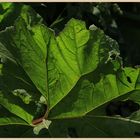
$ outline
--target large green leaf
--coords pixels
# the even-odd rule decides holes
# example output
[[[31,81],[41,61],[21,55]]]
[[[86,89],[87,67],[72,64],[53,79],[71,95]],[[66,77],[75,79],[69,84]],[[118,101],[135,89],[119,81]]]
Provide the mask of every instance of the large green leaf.
[[[50,43],[48,64],[49,72],[48,70],[49,89],[49,93],[50,109],[52,109],[49,115],[50,119],[63,118],[69,118],[78,117],[82,116],[101,105],[111,100],[129,92],[135,89],[135,86],[139,71],[134,69],[127,68],[123,70],[121,67],[121,61],[117,58],[119,53],[117,43],[108,37],[99,29],[94,26],[90,27],[90,30],[87,30],[83,22],[78,20],[72,19],[67,24],[65,28],[56,38],[51,39]],[[114,55],[117,57],[114,61],[112,57]],[[127,80],[131,77],[131,81]],[[91,71],[93,73],[88,75]],[[80,43],[80,47],[78,46]]]
[[[82,116],[101,105],[117,97],[133,90],[134,90],[138,72],[130,69],[120,70],[121,62],[118,57],[119,53],[117,43],[105,35],[101,30],[94,26],[90,27],[90,30],[87,30],[84,22],[77,20],[73,19],[69,21],[65,28],[56,39],[52,33],[50,39],[49,37],[51,32],[46,28],[42,25],[38,25],[30,27],[27,26],[22,18],[17,20],[14,31],[13,28],[10,28],[5,31],[1,33],[1,44],[6,47],[9,52],[14,56],[17,62],[24,70],[41,93],[46,97],[48,92],[47,85],[47,68],[48,65],[48,73],[49,95],[49,101],[51,113],[50,114],[50,119],[55,118],[77,117]],[[47,50],[47,46],[50,40],[49,48],[48,55],[49,53],[47,65],[46,67]],[[128,76],[132,76],[131,82],[128,81]],[[112,55],[115,55],[115,60],[113,60]],[[9,41],[5,41],[6,37]],[[135,73],[134,76],[131,74]]]
[[[94,26],[91,27],[88,31],[84,22],[79,20],[73,19],[71,19],[67,24],[63,31],[59,34],[56,38],[52,35],[50,42],[48,64],[48,73],[49,91],[49,95],[50,109],[51,109],[65,97],[72,89],[76,84],[80,77],[93,71],[100,65],[107,62],[110,57],[110,53],[117,55],[119,54],[117,43],[105,35],[102,30],[101,30]]]

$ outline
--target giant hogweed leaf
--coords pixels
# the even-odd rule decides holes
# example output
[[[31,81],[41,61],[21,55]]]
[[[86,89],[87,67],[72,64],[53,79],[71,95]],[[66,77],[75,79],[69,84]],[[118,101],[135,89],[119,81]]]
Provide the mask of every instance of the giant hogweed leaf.
[[[92,48],[98,48],[97,55],[95,56],[96,50],[94,49],[94,55],[91,56],[94,56],[93,58],[90,56],[90,54],[88,56],[89,57],[89,60],[90,60],[90,57],[92,58],[92,61],[87,61],[87,63],[86,64],[84,64],[85,68],[87,68],[87,73],[81,74],[82,78],[77,83],[75,87],[73,86],[74,88],[71,88],[71,91],[68,93],[68,95],[60,101],[51,111],[49,117],[50,117],[50,119],[74,118],[73,117],[80,117],[80,116],[84,116],[85,114],[102,105],[103,104],[110,101],[111,100],[120,96],[123,95],[135,89],[136,80],[137,80],[138,74],[140,72],[138,70],[127,68],[118,70],[120,67],[119,65],[121,65],[121,61],[117,59],[113,60],[111,55],[114,53],[115,55],[118,55],[119,54],[119,51],[117,50],[117,43],[109,38],[111,39],[103,34],[104,33],[95,27],[94,26],[92,28],[91,35],[93,35],[94,38],[91,39],[90,44],[93,41],[94,42],[94,45],[92,46]],[[55,85],[55,88],[54,89],[57,89],[57,100],[59,95],[59,90],[57,89],[59,87],[59,85],[61,86],[61,92],[64,93],[63,91],[63,89],[66,90],[66,85],[63,85],[66,84],[66,80],[65,83],[63,84],[63,81],[61,80],[61,81],[58,80],[61,79],[62,76],[60,77],[61,74],[59,74],[60,72],[57,72],[57,71],[52,64],[52,69],[48,73],[51,75],[51,78],[50,78],[51,79],[51,78],[54,78],[52,83],[50,84],[52,89],[53,88],[53,84]],[[61,50],[61,54],[64,57],[65,61],[61,60],[61,63],[63,61],[63,67],[65,65],[65,67],[63,68],[63,71],[65,71],[66,66],[70,63],[73,57],[71,57],[72,56],[67,54],[68,52],[65,50],[65,47],[63,47],[63,44],[59,45],[60,42],[61,42],[59,38],[61,37],[62,40],[64,38],[64,40],[66,35],[64,33],[66,32],[68,27],[56,39],[60,51]],[[53,92],[51,90],[49,92],[50,93],[50,99],[52,95],[53,98],[50,100],[51,102],[55,101],[55,97],[53,97],[55,95],[55,90],[53,90]],[[54,59],[59,53],[58,51],[54,58],[52,56],[53,62],[52,61],[49,61],[52,62],[51,64],[54,62],[57,65],[57,63],[59,62],[60,65],[60,62],[58,61],[58,59]],[[94,66],[95,62],[97,62],[96,70],[94,71],[94,68],[92,66]],[[72,68],[74,67],[74,71],[76,68],[75,68],[77,65],[72,64],[70,65]],[[88,71],[88,68],[90,68],[90,63],[91,63],[91,68],[90,71]],[[96,40],[96,37],[101,41],[99,42]],[[97,34],[100,33],[100,36],[99,37],[97,37]],[[55,41],[51,44],[51,47],[53,46]],[[89,72],[92,72],[93,69],[93,73],[88,75]],[[67,76],[68,79],[68,76],[71,78],[71,75],[70,74]],[[56,75],[56,78],[53,77],[52,75]],[[64,50],[66,51],[67,53],[63,53]],[[62,67],[62,66],[59,65],[58,68]],[[70,21],[70,23],[73,23],[73,21]],[[55,52],[56,49],[51,52]],[[82,56],[81,58],[80,61],[82,61]],[[97,60],[99,61],[99,66]],[[65,64],[65,61],[67,62],[67,64]],[[88,67],[88,62],[89,62],[89,67]],[[94,62],[94,64],[91,63],[91,62]],[[60,85],[60,82],[63,86]],[[91,50],[89,52],[93,52]],[[94,58],[96,61],[94,62]],[[69,71],[67,73],[70,72],[70,68]],[[86,77],[90,77],[90,79]],[[101,36],[101,33],[102,33],[102,36]],[[95,45],[95,42],[96,42],[96,45]],[[71,49],[71,50],[74,50],[74,49]],[[65,55],[67,54],[67,57]],[[117,73],[116,70],[118,70]],[[51,72],[54,72],[53,74]],[[94,35],[96,35],[96,37]],[[89,43],[87,43],[89,45]],[[68,47],[69,45],[67,45]],[[55,48],[57,48],[57,46]],[[70,57],[71,59],[69,59]],[[87,74],[86,76],[85,74]],[[129,79],[131,80],[129,81]],[[62,97],[64,97],[64,95]],[[77,21],[74,21],[77,22]],[[67,25],[68,26],[69,24]],[[89,46],[87,48],[90,49],[88,48]],[[59,57],[60,58],[61,56]],[[69,34],[70,35],[70,33]],[[50,49],[51,50],[51,48]],[[98,66],[98,68],[97,67]]]
[[[70,92],[82,75],[84,75],[93,71],[97,68],[98,65],[100,65],[108,60],[109,56],[109,51],[115,50],[113,51],[119,53],[117,43],[106,36],[105,35],[102,31],[94,26],[89,30],[86,29],[85,23],[79,20],[73,19],[71,19],[67,24],[63,31],[59,34],[56,38],[52,35],[50,42],[50,46],[48,54],[49,54],[48,59],[48,73],[49,91],[49,95],[50,109],[51,109],[59,102]]]
[[[131,91],[135,90],[135,85],[139,74],[139,70],[138,69],[136,70],[132,68],[126,68],[116,72],[114,70],[113,72],[112,64],[106,64],[103,68],[103,66],[98,69],[92,73],[83,77],[78,81],[76,85],[70,92],[62,101],[57,104],[57,106],[52,109],[49,115],[50,119],[56,119],[69,118],[80,117],[85,115],[89,112],[102,105],[110,101],[115,98],[119,97]],[[131,81],[128,81],[128,77],[129,77]]]
[[[94,137],[133,137],[139,137],[140,124],[139,121],[135,120],[135,118],[123,118],[115,116],[116,117],[102,116],[98,116],[94,115],[96,116],[87,116],[80,118],[76,119],[60,120],[52,121],[54,122],[50,125],[49,130],[51,133],[53,137],[76,137],[76,135],[79,137],[89,137],[87,138]]]
[[[46,67],[47,49],[47,45],[49,41],[48,29],[44,26],[40,24],[37,25],[30,28],[30,31],[27,27],[27,25],[25,22],[22,18],[19,18],[16,22],[14,28],[8,28],[0,34],[0,41],[3,46],[13,55],[16,61],[24,70],[30,78],[39,91],[46,97],[46,100],[48,98],[47,91],[47,74]]]

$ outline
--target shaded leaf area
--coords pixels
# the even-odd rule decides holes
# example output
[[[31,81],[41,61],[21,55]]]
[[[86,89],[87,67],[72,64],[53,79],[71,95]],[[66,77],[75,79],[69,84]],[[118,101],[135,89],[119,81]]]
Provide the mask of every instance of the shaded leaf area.
[[[9,125],[17,124],[18,125],[26,125],[24,126],[29,125],[27,122],[22,119],[11,113],[9,113],[11,112],[7,110],[2,106],[0,104],[0,113],[1,111],[0,116],[0,126]]]
[[[7,138],[44,138],[51,137],[48,131],[46,130],[48,129],[42,129],[38,135],[35,135],[33,132],[33,128],[30,126],[14,125],[6,125],[8,126],[4,126],[0,127],[0,137]]]
[[[136,88],[136,90],[140,90],[140,73],[137,79]]]
[[[26,134],[26,130],[27,131],[32,128],[28,126],[16,125],[10,125],[6,126],[0,127],[0,137],[7,138],[11,138],[9,137],[13,138],[13,137],[17,138],[22,137],[22,134],[23,136],[25,132]]]
[[[139,104],[140,104],[140,90],[135,90],[135,92],[134,90],[128,98],[129,99],[133,100],[134,101]]]
[[[12,113],[15,114],[29,123],[31,123],[32,120],[36,112],[35,112],[37,107],[36,102],[39,101],[40,94],[32,83],[30,79],[28,78],[26,74],[21,67],[12,62],[7,60],[3,65],[2,70],[0,77],[0,91],[1,89],[0,96],[0,104],[2,105],[8,110]],[[14,91],[17,90],[17,96],[15,96]]]
[[[48,53],[49,51],[48,60],[48,73],[49,93],[50,109],[51,109],[67,95],[72,89],[76,84],[79,79],[84,75],[89,73],[95,70],[98,66],[106,63],[112,59],[110,56],[110,52],[116,56],[115,62],[117,65],[117,58],[119,54],[118,46],[116,42],[107,36],[105,36],[104,32],[96,27],[94,25],[90,27],[90,31],[86,29],[85,22],[79,20],[73,19],[71,19],[66,25],[64,29],[56,38],[52,35],[50,42],[49,48]],[[121,63],[121,59],[120,61],[118,57],[118,64]],[[115,69],[117,69],[121,66],[119,64],[119,67]]]
[[[86,117],[81,118],[77,119],[61,120],[54,121],[49,128],[49,132],[50,130],[53,137],[82,137],[80,138],[84,137],[88,138],[93,137],[132,137],[139,137],[139,135],[140,123],[132,118],[130,119],[117,117],[99,116],[88,116]]]
[[[34,11],[30,6],[24,5],[20,3],[16,4],[17,3],[0,3],[0,30],[2,30],[6,28],[7,27],[14,25],[15,20],[20,16],[22,16],[26,21],[26,22],[31,24],[31,26],[32,26],[39,22],[42,22],[42,18],[35,12]],[[27,13],[29,13],[29,15],[27,18]]]

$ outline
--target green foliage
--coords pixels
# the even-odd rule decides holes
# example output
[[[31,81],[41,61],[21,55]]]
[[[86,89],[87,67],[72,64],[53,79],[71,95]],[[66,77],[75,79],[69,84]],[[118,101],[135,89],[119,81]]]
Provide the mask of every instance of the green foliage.
[[[135,137],[139,134],[138,129],[140,128],[139,121],[139,110],[126,118],[119,116],[107,116],[105,112],[106,104],[115,99],[122,100],[130,99],[138,103],[139,91],[139,77],[140,68],[123,67],[123,63],[120,54],[118,43],[104,33],[104,31],[94,25],[87,28],[84,21],[73,18],[69,20],[62,31],[60,31],[58,35],[50,28],[45,25],[41,17],[29,6],[20,4],[20,12],[15,15],[8,24],[4,22],[9,15],[8,9],[13,13],[18,12],[14,8],[17,4],[7,3],[2,3],[0,6],[4,10],[0,15],[0,24],[2,24],[3,29],[0,33],[0,56],[1,60],[0,75],[0,124],[1,128],[7,127],[10,132],[12,127],[16,127],[17,129],[23,126],[25,128],[16,135],[9,134],[10,137],[38,137],[34,135],[42,137]],[[93,14],[97,15],[101,12],[107,11],[100,4],[93,9]],[[0,131],[0,137],[5,136],[5,132]],[[117,11],[120,11],[117,6]],[[59,30],[58,26],[55,27]]]

